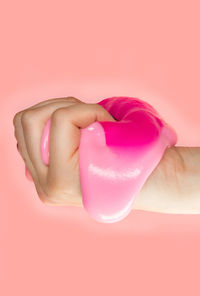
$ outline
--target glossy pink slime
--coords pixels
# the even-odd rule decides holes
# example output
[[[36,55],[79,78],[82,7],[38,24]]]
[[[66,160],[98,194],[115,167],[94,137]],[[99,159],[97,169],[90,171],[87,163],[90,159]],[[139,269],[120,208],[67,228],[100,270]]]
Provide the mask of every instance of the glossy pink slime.
[[[177,140],[177,136],[174,130],[164,121],[153,107],[144,101],[137,98],[127,97],[110,97],[97,103],[103,106],[118,122],[105,121],[95,122],[81,130],[81,134],[79,150],[79,160],[80,176],[83,204],[85,209],[93,219],[100,222],[111,223],[119,221],[126,217],[132,209],[136,197],[148,177],[161,160],[166,148],[176,144]],[[47,165],[49,164],[49,144],[50,118],[46,123],[41,141],[41,154],[43,162]]]

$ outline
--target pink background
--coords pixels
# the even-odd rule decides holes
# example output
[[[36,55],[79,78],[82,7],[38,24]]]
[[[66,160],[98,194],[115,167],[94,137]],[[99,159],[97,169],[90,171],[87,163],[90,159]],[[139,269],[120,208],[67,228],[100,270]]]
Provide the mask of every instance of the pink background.
[[[200,52],[199,31],[200,27],[199,8],[199,1],[151,1],[145,0],[135,1],[60,1],[11,1],[7,0],[1,5],[0,14],[1,45],[0,50],[0,91],[1,99],[0,119],[0,167],[0,295],[5,296],[60,295],[127,295],[200,295],[199,280],[200,248],[200,215],[184,215],[164,214],[135,210],[125,219],[115,224],[101,224],[92,220],[82,208],[70,207],[56,207],[44,205],[38,198],[34,185],[25,178],[24,163],[17,151],[12,121],[15,113],[30,106],[47,99],[65,96],[74,96],[86,102],[97,102],[109,96],[131,96],[141,98],[152,104],[168,123],[174,127],[178,135],[178,145],[189,146],[200,146],[199,126],[200,92],[199,84],[200,70]]]

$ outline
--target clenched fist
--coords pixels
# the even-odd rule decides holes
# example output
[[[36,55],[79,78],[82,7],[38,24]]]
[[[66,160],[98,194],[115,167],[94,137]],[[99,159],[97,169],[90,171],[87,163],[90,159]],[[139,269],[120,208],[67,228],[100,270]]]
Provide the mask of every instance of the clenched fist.
[[[13,122],[15,129],[15,136],[18,143],[18,150],[25,163],[26,167],[30,173],[35,185],[39,197],[45,204],[54,205],[69,205],[82,206],[82,197],[80,184],[79,165],[79,156],[78,151],[80,140],[80,128],[85,128],[96,121],[117,121],[103,107],[97,104],[87,104],[74,97],[65,97],[47,100],[19,112],[14,117]],[[42,162],[40,147],[41,139],[44,127],[49,118],[51,118],[51,124],[49,144],[49,165],[47,166]]]
[[[79,146],[81,133],[80,128],[85,128],[96,121],[116,121],[107,110],[98,104],[87,104],[73,97],[67,97],[47,100],[19,112],[14,117],[13,122],[15,129],[15,136],[17,140],[19,152],[24,161],[27,168],[30,173],[40,199],[46,204],[51,205],[64,205],[83,206],[80,182],[79,165]],[[144,184],[134,202],[134,209],[166,213],[200,213],[200,147],[183,147],[173,146],[166,149],[164,154],[160,162],[150,175]],[[51,118],[49,149],[49,165],[47,166],[42,162],[40,147],[44,126],[49,118]]]

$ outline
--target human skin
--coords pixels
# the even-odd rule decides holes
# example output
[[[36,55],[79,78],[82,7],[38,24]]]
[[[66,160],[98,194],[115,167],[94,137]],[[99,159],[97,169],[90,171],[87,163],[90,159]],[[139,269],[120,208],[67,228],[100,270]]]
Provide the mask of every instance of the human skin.
[[[79,171],[79,158],[78,149],[80,141],[80,128],[84,128],[96,121],[116,121],[107,110],[98,104],[91,104],[85,103],[78,99],[73,97],[65,97],[46,100],[19,112],[14,115],[13,122],[15,131],[15,135],[18,145],[18,150],[25,164],[31,175],[39,197],[41,201],[48,205],[61,205],[79,206],[83,207]],[[141,189],[134,202],[133,209],[165,213],[184,214],[193,214],[200,213],[200,147],[191,147],[173,146],[166,149],[160,162],[149,176]],[[47,167],[42,161],[40,153],[40,143],[43,130],[46,122],[51,117],[50,143],[49,150],[49,166]]]

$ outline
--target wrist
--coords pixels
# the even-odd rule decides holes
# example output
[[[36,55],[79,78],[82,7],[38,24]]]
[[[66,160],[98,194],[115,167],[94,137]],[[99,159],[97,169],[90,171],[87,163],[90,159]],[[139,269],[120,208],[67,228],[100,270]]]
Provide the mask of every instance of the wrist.
[[[156,212],[180,214],[191,214],[200,213],[200,181],[200,147],[183,147],[173,146],[166,149],[161,160],[146,181],[141,190],[136,198],[133,209],[146,210]]]

